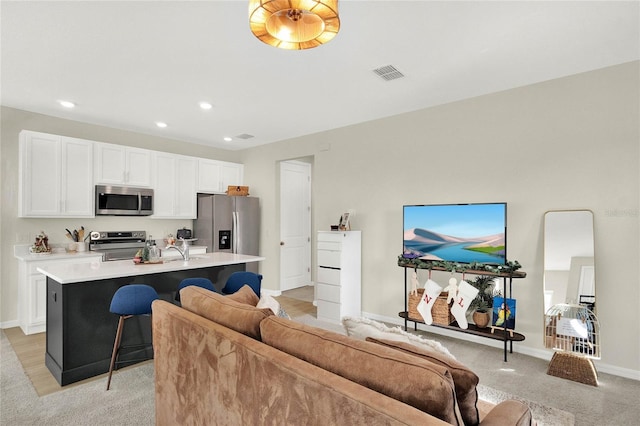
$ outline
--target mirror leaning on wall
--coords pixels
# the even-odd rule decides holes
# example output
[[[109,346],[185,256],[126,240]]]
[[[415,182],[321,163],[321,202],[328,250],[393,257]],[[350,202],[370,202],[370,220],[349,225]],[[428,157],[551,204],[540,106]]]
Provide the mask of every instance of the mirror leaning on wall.
[[[557,304],[583,304],[589,306],[593,312],[596,308],[595,270],[593,212],[589,210],[559,210],[546,212],[544,216],[544,305],[545,313],[553,306]]]

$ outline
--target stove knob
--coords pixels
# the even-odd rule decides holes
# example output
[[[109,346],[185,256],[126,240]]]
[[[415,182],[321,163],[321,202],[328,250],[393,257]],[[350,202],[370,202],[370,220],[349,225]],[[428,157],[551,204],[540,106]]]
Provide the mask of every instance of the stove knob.
[[[91,232],[90,237],[91,240],[95,240],[100,239],[100,233],[98,232]]]

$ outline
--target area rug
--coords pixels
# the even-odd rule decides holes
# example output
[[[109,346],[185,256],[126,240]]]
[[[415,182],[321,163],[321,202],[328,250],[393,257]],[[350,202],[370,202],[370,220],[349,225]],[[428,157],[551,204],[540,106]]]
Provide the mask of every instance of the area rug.
[[[5,334],[0,331],[0,424],[6,425],[155,425],[153,363],[146,363],[134,368],[120,370],[115,373],[112,381],[111,390],[105,391],[106,381],[98,380],[39,397],[25,373]]]

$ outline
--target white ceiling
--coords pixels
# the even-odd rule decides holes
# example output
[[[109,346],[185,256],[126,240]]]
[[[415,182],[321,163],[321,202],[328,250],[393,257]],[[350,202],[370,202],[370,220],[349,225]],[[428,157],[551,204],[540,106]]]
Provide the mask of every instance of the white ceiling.
[[[329,44],[305,51],[283,51],[259,42],[248,29],[248,1],[53,1],[1,1],[1,100],[3,106],[226,149],[241,149],[349,125],[639,59],[639,3],[615,1],[340,1],[341,31]],[[385,82],[371,70],[392,64],[406,77]],[[56,103],[63,98],[78,104],[73,110],[66,110]],[[223,142],[223,136],[254,135],[252,139]],[[205,99],[214,105],[210,111],[202,111],[197,104]],[[169,127],[159,130],[154,122],[165,121]]]

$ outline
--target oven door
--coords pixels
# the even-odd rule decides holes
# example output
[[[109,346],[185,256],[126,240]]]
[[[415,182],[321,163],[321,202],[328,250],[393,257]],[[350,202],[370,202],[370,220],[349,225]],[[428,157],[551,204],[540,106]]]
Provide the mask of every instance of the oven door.
[[[102,254],[102,261],[106,261],[125,260],[133,259],[139,248],[120,248],[118,249],[100,249],[92,251],[96,253]]]

